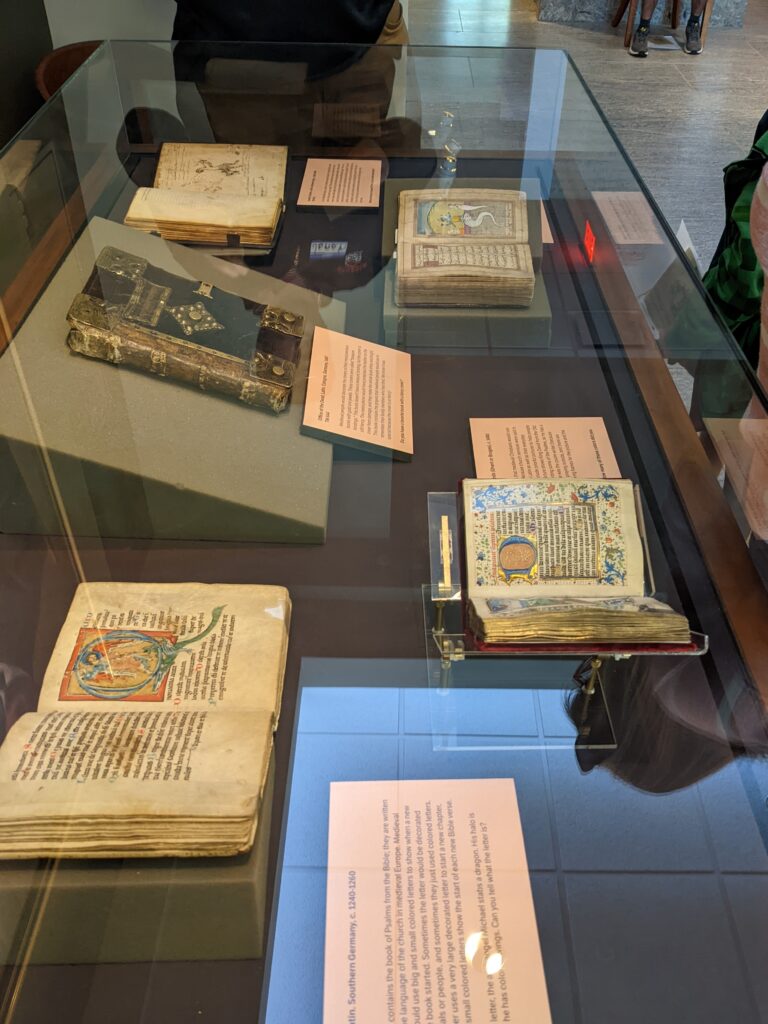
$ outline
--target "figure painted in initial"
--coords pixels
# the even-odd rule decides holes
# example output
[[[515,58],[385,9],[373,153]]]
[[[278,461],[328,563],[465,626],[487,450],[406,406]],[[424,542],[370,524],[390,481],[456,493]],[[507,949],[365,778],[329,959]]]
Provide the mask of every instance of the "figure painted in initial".
[[[213,631],[221,616],[224,605],[213,609],[210,622],[204,630],[191,638],[180,640],[174,632],[127,629],[110,629],[82,628],[61,684],[59,700],[141,700],[159,702],[164,700],[170,667],[181,652],[198,643]]]

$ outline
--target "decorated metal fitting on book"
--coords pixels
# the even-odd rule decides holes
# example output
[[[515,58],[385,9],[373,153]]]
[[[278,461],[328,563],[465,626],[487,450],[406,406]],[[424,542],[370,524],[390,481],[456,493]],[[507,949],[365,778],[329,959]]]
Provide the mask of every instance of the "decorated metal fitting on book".
[[[114,328],[119,321],[119,314],[103,300],[84,294],[77,294],[68,313],[67,318],[72,328],[69,333],[67,341],[70,349],[81,354],[118,363],[123,362],[121,338]]]
[[[99,254],[96,261],[97,268],[111,273],[119,277],[123,277],[135,281],[141,278],[149,265],[146,259],[132,255],[112,247],[104,247]]]
[[[171,294],[171,287],[163,286],[141,279],[136,282],[134,290],[124,309],[123,314],[126,319],[150,326],[156,326],[166,306]]]
[[[248,366],[249,375],[253,378],[273,386],[290,391],[294,382],[296,367],[294,363],[271,354],[257,351]]]
[[[276,413],[280,413],[287,407],[291,393],[291,389],[282,387],[275,384],[268,384],[260,380],[246,380],[242,382],[238,398],[247,404],[257,406],[265,406]]]
[[[190,304],[171,306],[166,306],[165,311],[173,317],[180,325],[184,333],[188,336],[197,333],[215,330],[223,330],[224,326],[213,317],[201,301]]]
[[[167,353],[159,348],[151,352],[150,361],[150,368],[152,372],[164,377],[167,373]]]
[[[119,319],[120,311],[110,307],[105,300],[83,293],[78,293],[75,297],[67,314],[67,318],[71,324],[85,330],[91,328],[103,331],[108,331],[114,328]]]
[[[194,289],[193,293],[209,299],[212,298],[212,294],[214,287],[212,284],[200,281],[198,288]]]
[[[300,339],[303,335],[304,327],[304,320],[303,316],[281,308],[269,305],[264,308],[261,319],[262,328],[268,328]]]

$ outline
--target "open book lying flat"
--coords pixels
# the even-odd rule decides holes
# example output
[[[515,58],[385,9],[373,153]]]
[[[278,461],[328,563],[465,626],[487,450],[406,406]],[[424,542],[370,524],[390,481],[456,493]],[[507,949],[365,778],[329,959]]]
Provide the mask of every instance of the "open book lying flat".
[[[209,245],[268,248],[272,246],[283,209],[287,148],[278,146],[166,143],[162,147],[153,188],[138,188],[125,217],[125,225],[156,233],[169,240]]]
[[[533,298],[535,278],[528,230],[527,197],[524,192],[508,189],[453,188],[402,191],[399,196],[395,301],[399,306],[529,307]]]
[[[233,855],[248,850],[255,839],[281,700],[290,613],[289,593],[282,587],[241,585],[81,583],[46,671],[37,710],[15,722],[0,750],[0,857],[133,857]]]
[[[484,643],[512,644],[521,643],[689,643],[690,629],[686,619],[666,604],[644,596],[643,550],[632,482],[628,480],[547,479],[543,480],[467,480],[463,481],[464,519],[467,567],[468,625]]]

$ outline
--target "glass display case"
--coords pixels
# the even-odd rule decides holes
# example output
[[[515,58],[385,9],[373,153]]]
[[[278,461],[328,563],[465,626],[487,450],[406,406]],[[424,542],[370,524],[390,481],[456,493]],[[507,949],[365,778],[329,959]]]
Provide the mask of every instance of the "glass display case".
[[[755,372],[721,323],[692,266],[565,53],[553,49],[103,43],[0,156],[0,673],[4,734],[39,705],[41,687],[78,583],[249,584],[287,588],[292,606],[279,724],[259,795],[258,827],[248,852],[218,857],[60,856],[0,860],[2,1016],[15,1022],[341,1022],[326,1002],[350,936],[326,931],[330,789],[332,783],[514,779],[535,920],[550,1017],[556,1023],[762,1021],[768,1009],[761,953],[768,931],[761,909],[768,887],[765,702],[768,697],[768,447],[768,406]],[[469,419],[591,417],[602,419],[620,474],[638,488],[649,593],[688,618],[696,649],[609,651],[594,674],[595,651],[555,647],[464,658],[459,525],[453,572],[440,572],[440,541],[427,510],[454,517],[461,481],[477,475]],[[178,282],[199,287],[174,319],[190,335],[208,322],[195,306],[217,289],[238,304],[220,320],[271,307],[303,319],[298,356],[269,364],[292,377],[288,407],[278,414],[170,379],[156,359],[149,373],[84,358],[67,348],[68,312],[107,250],[122,253],[115,280],[131,282],[129,303],[170,302]],[[534,281],[531,303],[521,309],[406,307],[397,303],[397,198],[403,189],[513,188],[525,192]],[[123,224],[137,188],[152,186],[163,143],[287,146],[284,206],[272,246],[185,246]],[[313,330],[320,327],[411,356],[413,454],[407,459],[306,432],[303,422]],[[310,158],[376,161],[381,187],[369,206],[297,203]],[[358,988],[385,969],[369,949],[359,951]],[[465,1006],[464,1015],[421,1018],[480,1022]]]

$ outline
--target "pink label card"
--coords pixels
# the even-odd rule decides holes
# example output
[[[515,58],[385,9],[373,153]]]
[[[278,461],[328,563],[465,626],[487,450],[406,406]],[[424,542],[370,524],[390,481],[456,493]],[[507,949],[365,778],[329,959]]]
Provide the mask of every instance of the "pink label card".
[[[603,218],[615,244],[620,245],[662,245],[665,240],[658,225],[653,211],[642,192],[630,192],[598,191],[593,193],[593,197]]]
[[[347,438],[364,446],[371,445],[408,455],[413,454],[413,437],[411,356],[407,353],[346,335],[321,327],[315,327],[303,423],[310,431],[327,433],[330,439]]]
[[[503,1024],[552,1024],[514,781],[510,779],[331,782],[325,945],[324,1024]]]
[[[602,417],[551,417],[547,418],[517,418],[469,419],[477,478],[484,479],[619,478],[621,474]]]
[[[540,200],[541,210],[541,224],[542,240],[543,244],[554,244],[554,238],[550,222],[543,200]]]
[[[381,160],[309,158],[307,162],[297,202],[297,206],[352,207],[378,208],[380,199],[381,169]]]

